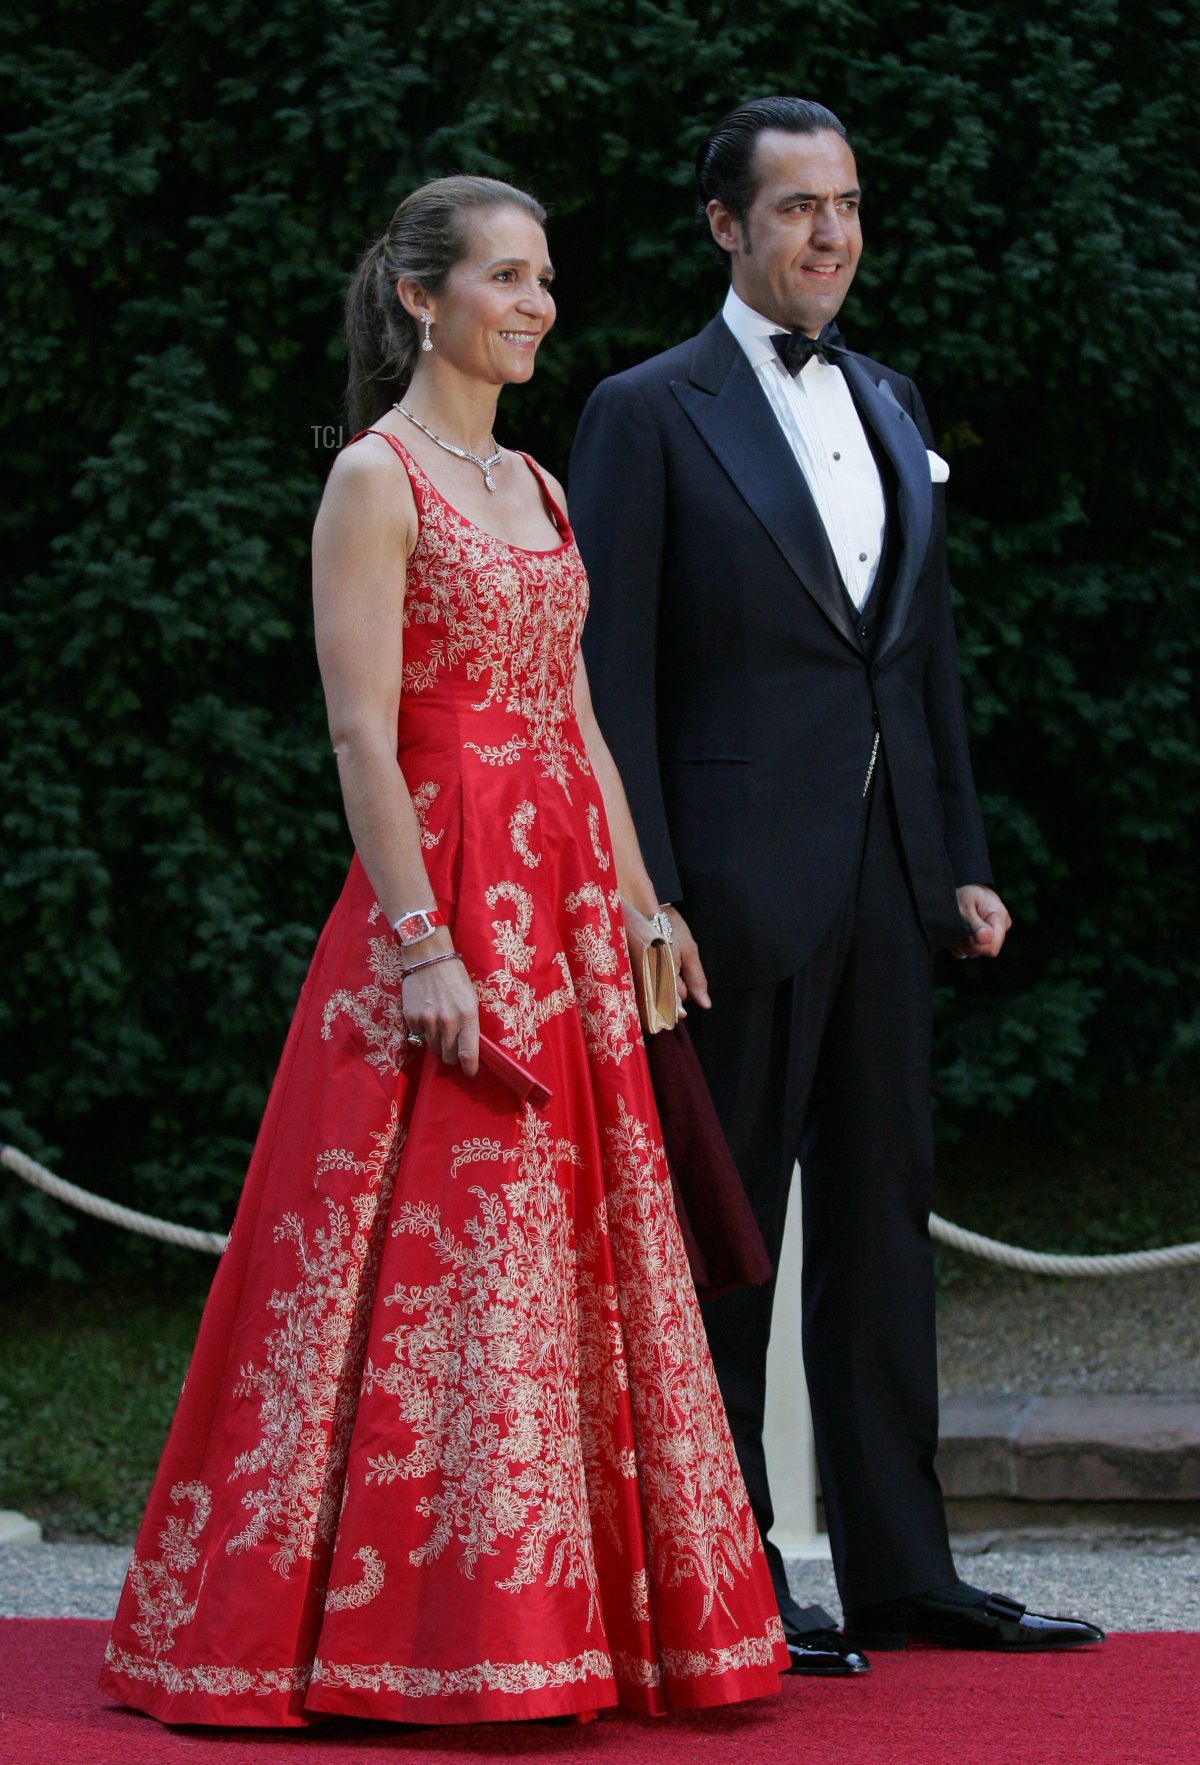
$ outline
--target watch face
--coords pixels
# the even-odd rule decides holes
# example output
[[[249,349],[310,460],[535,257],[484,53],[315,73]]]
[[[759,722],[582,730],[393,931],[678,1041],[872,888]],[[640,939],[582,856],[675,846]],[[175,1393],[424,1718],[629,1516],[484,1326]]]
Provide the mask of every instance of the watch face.
[[[394,928],[402,944],[421,940],[430,935],[444,920],[437,909],[430,911],[420,910],[407,915],[397,921]]]

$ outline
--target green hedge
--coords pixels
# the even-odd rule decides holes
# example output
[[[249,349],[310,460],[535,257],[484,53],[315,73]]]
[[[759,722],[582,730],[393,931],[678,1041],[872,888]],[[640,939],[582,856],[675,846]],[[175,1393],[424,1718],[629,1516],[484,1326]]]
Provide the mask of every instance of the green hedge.
[[[576,415],[595,380],[695,330],[718,305],[722,282],[691,222],[690,158],[707,125],[734,101],[774,89],[819,95],[843,115],[860,148],[868,250],[844,318],[851,343],[918,375],[952,471],[953,544],[969,704],[998,874],[1019,924],[1005,961],[946,972],[936,1080],[950,1129],[1026,1104],[1053,1118],[1197,1045],[1200,900],[1190,843],[1197,817],[1197,261],[1200,250],[1197,7],[1045,0],[1032,22],[1000,0],[930,9],[915,0],[706,5],[641,0],[229,1],[13,3],[0,22],[8,121],[4,153],[4,603],[0,615],[3,977],[0,1005],[0,1133],[103,1192],[196,1224],[226,1222],[305,962],[348,858],[311,649],[306,557],[309,528],[340,421],[339,303],[355,255],[408,188],[450,169],[495,172],[529,184],[550,207],[561,323],[533,386],[502,405],[500,431],[563,470]],[[0,1191],[0,1250],[42,1269],[116,1253],[112,1235],[83,1230],[12,1183]]]

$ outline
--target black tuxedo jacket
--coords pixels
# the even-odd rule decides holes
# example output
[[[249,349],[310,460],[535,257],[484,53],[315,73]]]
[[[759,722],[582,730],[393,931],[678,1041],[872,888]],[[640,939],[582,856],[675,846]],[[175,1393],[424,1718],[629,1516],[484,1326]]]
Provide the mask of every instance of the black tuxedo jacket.
[[[820,940],[850,889],[860,848],[865,787],[876,731],[880,731],[913,896],[931,949],[963,935],[954,887],[991,881],[987,850],[970,767],[945,557],[943,489],[931,483],[928,420],[911,380],[853,353],[841,365],[883,475],[890,513],[881,584],[866,617],[854,614],[808,486],[748,360],[720,316],[693,339],[599,385],[584,410],[569,463],[572,518],[593,591],[583,645],[597,715],[624,782],[648,868],[661,900],[679,903],[697,937],[710,981],[727,987],[763,984],[797,971]]]

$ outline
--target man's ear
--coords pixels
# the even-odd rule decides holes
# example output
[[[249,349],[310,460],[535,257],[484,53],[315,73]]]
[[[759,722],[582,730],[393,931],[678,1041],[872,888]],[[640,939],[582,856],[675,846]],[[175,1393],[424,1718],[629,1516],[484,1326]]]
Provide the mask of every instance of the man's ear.
[[[737,255],[742,248],[744,230],[741,223],[723,203],[713,198],[705,207],[712,236],[718,247],[731,255]]]

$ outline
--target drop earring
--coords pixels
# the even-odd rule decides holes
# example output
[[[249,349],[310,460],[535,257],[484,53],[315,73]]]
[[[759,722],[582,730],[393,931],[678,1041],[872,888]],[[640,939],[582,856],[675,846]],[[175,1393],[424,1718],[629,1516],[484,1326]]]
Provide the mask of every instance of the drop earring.
[[[420,347],[423,352],[431,352],[433,348],[430,333],[432,321],[428,312],[424,312],[421,316],[424,329],[424,335]]]

